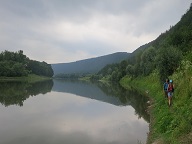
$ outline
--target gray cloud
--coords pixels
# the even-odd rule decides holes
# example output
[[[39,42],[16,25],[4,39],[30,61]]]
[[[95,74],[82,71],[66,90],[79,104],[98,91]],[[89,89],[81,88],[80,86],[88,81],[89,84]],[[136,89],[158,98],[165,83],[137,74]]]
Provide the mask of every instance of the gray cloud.
[[[1,42],[0,51],[6,50],[15,51],[22,49],[26,55],[33,59],[50,63],[67,62],[108,54],[115,52],[124,51],[131,52],[140,46],[153,40],[161,33],[169,29],[170,26],[176,24],[180,19],[182,15],[186,12],[190,5],[191,1],[189,0],[181,1],[183,0],[142,0],[144,1],[136,0],[86,0],[53,0],[35,0],[31,1],[21,0],[10,0],[8,1],[4,0],[0,2],[0,44]]]

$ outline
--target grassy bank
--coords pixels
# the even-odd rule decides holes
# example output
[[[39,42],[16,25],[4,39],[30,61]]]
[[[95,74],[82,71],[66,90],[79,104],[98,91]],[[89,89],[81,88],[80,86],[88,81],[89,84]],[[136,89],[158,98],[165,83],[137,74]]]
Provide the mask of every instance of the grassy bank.
[[[151,100],[151,105],[150,112],[151,116],[150,127],[150,131],[148,139],[148,143],[163,144],[173,144],[192,143],[192,112],[191,114],[192,108],[192,75],[191,71],[183,71],[182,73],[178,72],[173,75],[169,78],[174,80],[175,87],[175,91],[174,93],[172,106],[169,109],[168,103],[168,99],[164,98],[163,89],[163,83],[159,81],[159,75],[154,72],[150,76],[144,77],[138,77],[133,79],[127,76],[123,78],[120,82],[123,87],[128,88],[130,87],[130,85],[144,92],[147,92]]]
[[[52,78],[41,76],[39,76],[34,74],[30,74],[30,75],[23,77],[0,77],[0,81],[25,81],[30,83],[34,83],[40,81],[42,81],[47,80]]]

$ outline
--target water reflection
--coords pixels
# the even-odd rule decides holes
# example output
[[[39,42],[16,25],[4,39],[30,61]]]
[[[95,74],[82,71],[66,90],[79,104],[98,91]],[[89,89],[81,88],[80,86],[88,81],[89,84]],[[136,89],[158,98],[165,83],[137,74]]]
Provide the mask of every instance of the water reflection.
[[[61,92],[65,92],[74,94],[79,95],[83,97],[89,98],[101,101],[112,104],[118,106],[123,106],[130,105],[135,109],[135,113],[137,114],[139,118],[143,117],[148,123],[150,119],[150,115],[146,112],[147,108],[147,104],[148,98],[134,89],[128,90],[125,89],[118,84],[108,84],[106,85],[102,83],[90,83],[81,81],[63,80],[54,80],[54,85],[52,90],[54,91]]]
[[[46,144],[59,144],[63,143],[68,144],[138,144],[138,140],[145,144],[148,130],[148,119],[144,109],[146,108],[146,103],[147,99],[134,90],[128,91],[125,90],[118,85],[108,85],[108,86],[98,83],[93,84],[74,81],[62,81],[54,80],[54,84],[52,81],[33,84],[21,83],[16,82],[14,83],[1,83],[0,90],[8,89],[2,92],[1,99],[0,111],[1,115],[0,128],[0,143],[5,144],[31,144],[35,143]],[[19,107],[16,105],[23,105],[23,107]],[[38,95],[35,97],[30,97],[30,96]],[[26,100],[24,106],[23,104],[24,100]],[[5,106],[13,105],[9,107],[5,107]]]
[[[0,103],[5,106],[15,105],[22,106],[23,106],[23,102],[31,96],[35,96],[39,94],[45,94],[48,92],[50,92],[53,86],[53,81],[51,80],[46,80],[48,81],[43,81],[34,83],[30,83],[18,81],[12,81],[0,82]]]
[[[98,87],[104,91],[108,96],[112,95],[116,97],[120,100],[122,104],[126,105],[130,105],[135,109],[135,113],[138,115],[138,119],[139,118],[143,117],[148,123],[150,119],[150,118],[149,114],[146,111],[148,106],[147,101],[149,100],[148,97],[142,94],[135,89],[133,88],[129,90],[127,90],[122,87],[119,84],[115,83],[117,84],[106,85],[101,83],[97,83]]]

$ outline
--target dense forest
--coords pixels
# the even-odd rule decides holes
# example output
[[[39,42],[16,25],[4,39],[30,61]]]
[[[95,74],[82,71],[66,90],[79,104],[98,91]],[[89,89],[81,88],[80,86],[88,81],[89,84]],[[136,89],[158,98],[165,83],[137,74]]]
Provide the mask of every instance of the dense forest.
[[[98,73],[90,78],[92,79],[105,79],[121,83],[124,87],[129,89],[130,85],[148,94],[151,99],[149,108],[150,114],[150,132],[148,136],[148,143],[177,144],[185,144],[192,143],[192,104],[191,106],[192,100],[192,31],[192,4],[189,10],[182,16],[180,21],[174,26],[170,27],[170,29],[163,33],[155,40],[149,43],[142,46],[134,52],[132,54],[131,58],[125,60],[118,64],[114,65],[109,65],[104,68]],[[172,98],[172,102],[170,106],[168,106],[168,102],[164,95],[162,91],[163,83],[166,77],[173,80],[175,85],[174,89],[174,93]]]
[[[53,75],[53,71],[51,65],[46,63],[47,62],[41,62],[33,60],[31,60],[25,55],[24,55],[22,50],[17,51],[19,52],[15,52],[5,51],[1,53],[0,54],[0,76],[7,77],[17,77],[26,76],[29,74],[34,74],[42,76],[52,77]]]
[[[149,43],[142,46],[132,53],[130,57],[126,60],[125,60],[118,64],[111,64],[106,66],[96,74],[91,77],[92,80],[105,79],[112,81],[118,81],[126,75],[133,77],[146,76],[150,74],[155,71],[160,74],[160,79],[163,80],[167,77],[173,74],[180,66],[184,64],[190,67],[192,64],[192,5],[182,17],[180,21],[174,26],[171,26],[170,29],[163,33],[155,40]]]

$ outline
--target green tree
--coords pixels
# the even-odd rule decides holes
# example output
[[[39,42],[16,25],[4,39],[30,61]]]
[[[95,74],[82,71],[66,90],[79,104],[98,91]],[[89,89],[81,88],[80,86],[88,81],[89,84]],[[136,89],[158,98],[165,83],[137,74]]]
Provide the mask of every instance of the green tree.
[[[19,52],[13,52],[5,51],[1,53],[0,54],[0,76],[12,77],[19,76],[25,76],[29,74],[29,72],[31,72],[38,75],[49,76],[49,77],[53,76],[53,70],[51,66],[45,62],[40,62],[31,60],[25,55],[24,55],[22,50],[17,51]]]
[[[158,68],[160,73],[161,79],[163,79],[171,75],[178,67],[182,58],[182,52],[176,48],[174,47],[168,47],[166,48],[161,48],[159,51],[158,58],[157,56]]]
[[[148,75],[155,69],[155,65],[156,51],[154,47],[150,47],[148,48],[143,52],[141,56],[141,60],[140,65],[142,72],[143,75]]]
[[[126,60],[124,60],[120,63],[120,67],[119,72],[122,73],[118,75],[122,77],[126,75],[126,70],[128,63]]]
[[[126,68],[126,74],[129,75],[133,76],[134,74],[134,66],[129,64],[128,65]]]

